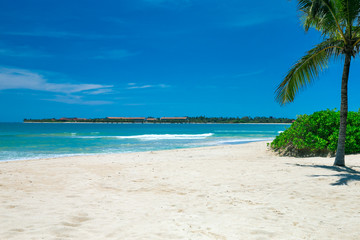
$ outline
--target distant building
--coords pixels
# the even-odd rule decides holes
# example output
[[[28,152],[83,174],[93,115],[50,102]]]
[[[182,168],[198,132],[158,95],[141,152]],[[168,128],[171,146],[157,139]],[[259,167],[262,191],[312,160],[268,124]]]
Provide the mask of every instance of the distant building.
[[[107,117],[106,120],[108,120],[118,122],[144,122],[146,118],[144,117]]]
[[[156,118],[148,118],[145,120],[150,121],[158,121],[160,119]]]
[[[159,120],[188,120],[188,117],[163,117]]]
[[[184,123],[189,122],[188,117],[163,117],[159,119],[162,121],[160,122],[176,123]]]
[[[124,118],[120,117],[106,117],[106,119],[111,120],[120,120]]]

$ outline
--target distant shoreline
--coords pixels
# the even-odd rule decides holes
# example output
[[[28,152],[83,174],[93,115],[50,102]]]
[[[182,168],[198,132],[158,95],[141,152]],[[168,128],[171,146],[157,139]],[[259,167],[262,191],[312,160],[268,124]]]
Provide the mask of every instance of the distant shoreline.
[[[34,123],[39,124],[43,123],[56,124],[139,124],[137,125],[146,124],[154,124],[158,125],[171,124],[233,124],[252,125],[256,125],[260,124],[267,125],[290,125],[293,123],[147,123],[149,122],[144,123],[140,123],[124,122],[31,122],[28,121],[24,122],[13,122],[16,123]]]
[[[251,117],[247,116],[243,117],[211,117],[199,116],[197,117],[132,117],[116,117],[94,118],[79,118],[75,117],[67,118],[66,117],[60,118],[27,119],[25,118],[22,122],[39,123],[45,122],[48,123],[122,123],[153,124],[190,124],[188,123],[197,124],[239,124],[237,123],[246,124],[276,124],[291,123],[295,121],[295,119],[286,118],[266,117]]]

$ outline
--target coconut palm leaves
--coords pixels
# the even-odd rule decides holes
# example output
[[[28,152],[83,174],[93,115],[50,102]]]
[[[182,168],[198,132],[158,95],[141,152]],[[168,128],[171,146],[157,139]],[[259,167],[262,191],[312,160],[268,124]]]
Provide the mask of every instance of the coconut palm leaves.
[[[334,1],[328,0],[300,0],[298,6],[299,11],[303,13],[302,18],[305,29],[307,32],[310,28],[314,28],[321,32],[323,36],[329,36],[333,37],[335,35],[343,35],[343,27],[335,9],[336,5]]]
[[[310,28],[315,28],[321,32],[325,40],[310,51],[296,63],[292,67],[282,82],[278,87],[276,91],[276,100],[282,105],[293,101],[297,92],[298,92],[316,79],[322,71],[326,69],[330,60],[338,57],[348,52],[354,57],[359,50],[360,46],[360,27],[358,26],[360,21],[360,0],[298,0],[298,8],[302,15],[301,17],[306,31]]]
[[[360,0],[298,0],[298,9],[301,13],[301,19],[306,32],[312,27],[320,32],[325,40],[306,53],[307,54],[294,64],[276,90],[276,100],[283,105],[293,101],[297,93],[318,78],[319,74],[325,70],[331,60],[341,58],[345,59],[341,93],[341,114],[342,118],[340,126],[340,130],[337,155],[335,165],[344,165],[344,161],[336,161],[344,158],[347,109],[347,82],[351,59],[355,57],[359,52],[360,46]]]
[[[278,87],[276,91],[276,100],[282,105],[288,102],[292,102],[294,99],[297,92],[311,83],[316,79],[323,70],[327,68],[329,62],[332,57],[338,57],[341,55],[343,48],[343,42],[338,40],[328,40],[321,43],[311,50],[303,57],[292,67],[283,81]]]

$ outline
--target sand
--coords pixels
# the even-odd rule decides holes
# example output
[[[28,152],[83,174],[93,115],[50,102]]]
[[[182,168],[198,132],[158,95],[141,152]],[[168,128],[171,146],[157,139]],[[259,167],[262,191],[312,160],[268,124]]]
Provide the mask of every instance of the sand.
[[[192,239],[232,239],[360,239],[360,155],[347,156],[346,162],[349,168],[332,168],[333,158],[299,158],[279,157],[267,150],[265,142],[249,144],[141,153],[72,157],[52,159],[4,162],[0,162],[0,239],[127,239]]]

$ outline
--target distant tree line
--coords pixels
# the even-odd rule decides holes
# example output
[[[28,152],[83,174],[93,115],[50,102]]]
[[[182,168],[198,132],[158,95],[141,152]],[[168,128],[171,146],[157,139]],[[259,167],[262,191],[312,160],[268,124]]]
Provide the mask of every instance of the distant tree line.
[[[107,119],[102,118],[86,119],[87,120],[79,119],[73,119],[63,120],[51,118],[46,118],[48,119],[24,119],[24,122],[29,122],[46,123],[58,123],[71,122],[76,123],[80,122],[89,123],[97,123],[110,122],[105,120]]]
[[[275,118],[271,116],[269,117],[255,117],[253,118],[248,116],[242,117],[210,117],[200,116],[198,117],[189,117],[189,122],[194,123],[291,123],[295,120],[294,119],[284,118]]]
[[[43,119],[24,119],[24,122],[53,123],[59,123],[70,122],[76,123],[80,122],[87,123],[292,123],[295,119],[285,118],[276,118],[271,116],[269,117],[255,117],[253,118],[248,116],[242,117],[211,117],[200,116],[196,117],[187,117],[186,120],[172,119],[162,120],[159,118],[145,118],[144,120],[134,119],[120,119],[98,118],[89,119],[75,118],[65,118],[57,119],[53,118]]]

